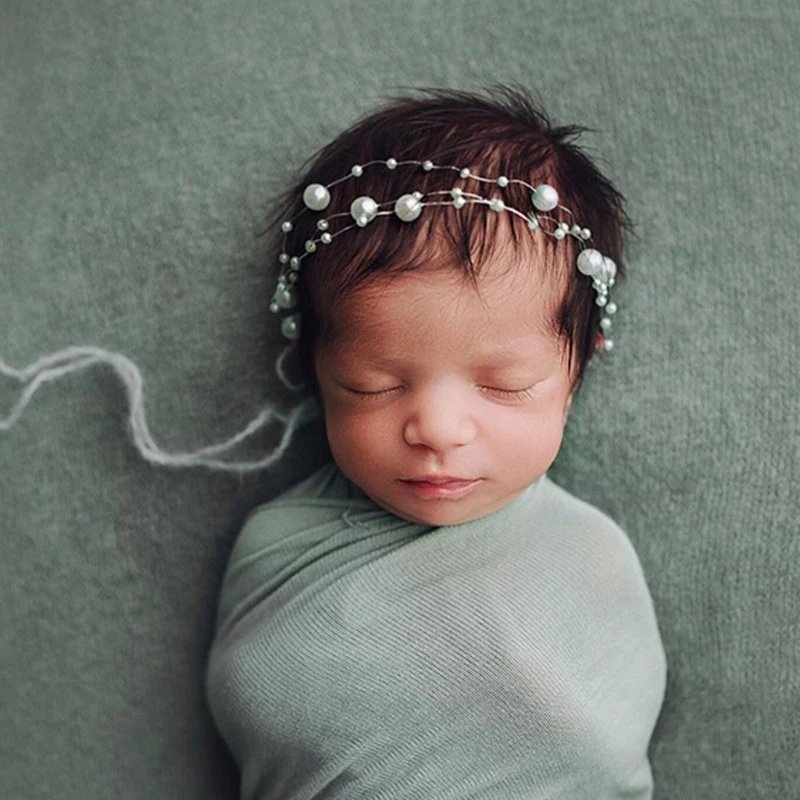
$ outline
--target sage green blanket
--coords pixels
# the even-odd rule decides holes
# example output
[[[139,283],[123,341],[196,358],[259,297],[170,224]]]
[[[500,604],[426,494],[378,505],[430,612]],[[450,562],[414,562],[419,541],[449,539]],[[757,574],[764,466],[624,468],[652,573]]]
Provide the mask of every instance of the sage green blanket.
[[[457,800],[650,798],[653,786],[647,748],[665,692],[666,663],[651,599],[636,554],[624,532],[603,512],[563,490],[545,475],[503,509],[476,521],[438,528],[407,522],[377,507],[330,462],[304,482],[250,514],[231,554],[219,600],[217,628],[207,673],[207,691],[214,718],[241,769],[243,800],[311,798]]]

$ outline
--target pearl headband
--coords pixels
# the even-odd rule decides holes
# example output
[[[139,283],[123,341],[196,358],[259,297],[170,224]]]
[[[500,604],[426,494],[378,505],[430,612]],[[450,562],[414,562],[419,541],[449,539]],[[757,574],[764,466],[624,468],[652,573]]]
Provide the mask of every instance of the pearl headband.
[[[529,228],[561,240],[569,233],[579,241],[582,248],[577,257],[577,270],[592,278],[596,304],[605,310],[599,325],[605,334],[611,329],[611,316],[617,312],[616,303],[610,302],[609,289],[614,285],[617,268],[615,262],[594,249],[586,247],[585,242],[591,238],[591,231],[576,224],[571,226],[545,215],[537,215],[533,210],[525,213],[506,205],[501,198],[489,199],[456,187],[449,190],[430,192],[429,195],[449,195],[449,201],[423,202],[424,195],[417,191],[380,204],[370,197],[362,196],[353,201],[349,212],[338,213],[318,220],[316,226],[320,234],[319,239],[307,239],[303,254],[291,256],[286,252],[287,235],[292,231],[294,221],[308,210],[320,213],[330,205],[330,188],[348,179],[360,177],[366,167],[381,163],[393,171],[397,166],[416,165],[426,171],[448,169],[458,171],[460,179],[470,179],[505,187],[512,183],[519,183],[531,190],[531,201],[536,211],[547,212],[558,207],[573,217],[571,210],[560,205],[557,191],[547,183],[535,187],[522,180],[501,176],[495,179],[483,178],[472,174],[469,169],[452,166],[435,166],[432,161],[400,161],[390,158],[385,161],[378,160],[353,166],[349,174],[326,185],[315,183],[308,185],[303,194],[304,208],[293,218],[280,224],[285,237],[279,260],[282,267],[270,309],[275,314],[293,309],[297,303],[297,282],[302,260],[321,244],[326,246],[342,233],[356,227],[365,227],[378,216],[394,214],[405,223],[418,219],[424,206],[449,205],[459,209],[468,203],[484,204],[497,213],[508,211],[526,220]],[[294,340],[300,337],[300,313],[295,313],[282,319],[281,330],[286,339]],[[330,233],[330,222],[338,217],[351,217],[355,222]],[[607,351],[613,350],[614,342],[604,336],[603,348]],[[542,226],[543,221],[553,223],[553,230],[548,230]]]

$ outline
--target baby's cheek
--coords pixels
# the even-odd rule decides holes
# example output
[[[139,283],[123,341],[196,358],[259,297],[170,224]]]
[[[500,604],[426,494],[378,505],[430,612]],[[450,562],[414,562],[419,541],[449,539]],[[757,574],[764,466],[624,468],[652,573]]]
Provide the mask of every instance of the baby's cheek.
[[[495,453],[504,453],[508,464],[524,470],[533,467],[539,467],[545,462],[552,463],[560,447],[563,435],[562,416],[554,411],[521,416],[513,415],[496,419],[489,429],[489,433]]]
[[[347,410],[329,406],[326,410],[326,429],[328,441],[334,457],[340,465],[344,462],[360,468],[365,468],[379,460],[386,449],[390,447],[393,434],[390,429],[390,423],[377,414],[368,410]]]

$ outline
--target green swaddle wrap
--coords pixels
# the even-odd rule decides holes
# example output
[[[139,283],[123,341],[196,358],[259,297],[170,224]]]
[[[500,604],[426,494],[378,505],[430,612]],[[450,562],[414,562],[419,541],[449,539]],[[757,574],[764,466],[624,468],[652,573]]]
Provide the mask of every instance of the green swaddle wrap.
[[[221,591],[216,635],[208,664],[207,691],[213,717],[242,770],[242,800],[339,800],[471,800],[651,798],[653,781],[646,751],[665,692],[666,662],[648,589],[636,553],[624,532],[600,510],[566,492],[544,475],[505,507],[481,519],[453,526],[433,527],[405,521],[377,507],[330,462],[298,486],[251,512],[233,549]]]

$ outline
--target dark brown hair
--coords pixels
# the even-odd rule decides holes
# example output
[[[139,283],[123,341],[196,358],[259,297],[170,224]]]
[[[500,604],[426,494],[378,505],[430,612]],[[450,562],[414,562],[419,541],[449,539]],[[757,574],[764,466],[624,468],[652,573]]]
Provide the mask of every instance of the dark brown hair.
[[[533,185],[548,183],[558,191],[560,204],[571,210],[573,218],[558,209],[547,213],[563,221],[590,229],[592,238],[586,243],[617,263],[616,286],[624,276],[624,233],[632,231],[623,197],[572,139],[592,129],[576,125],[554,127],[542,109],[518,86],[496,85],[485,90],[485,95],[450,89],[422,88],[422,97],[392,96],[386,105],[352,125],[304,164],[297,182],[278,198],[276,210],[264,233],[273,233],[270,248],[277,277],[284,238],[279,224],[293,219],[293,229],[286,238],[286,253],[302,256],[306,239],[318,239],[317,219],[348,211],[355,197],[367,195],[381,204],[414,191],[426,194],[459,186],[465,191],[500,198],[519,211],[533,210],[528,189],[514,182],[505,187],[463,179],[452,170],[429,170],[408,164],[391,170],[382,164],[364,168],[363,174],[331,187],[331,204],[322,212],[303,211],[302,192],[311,183],[329,184],[349,174],[352,167],[377,160],[431,160],[434,164],[467,167],[477,176],[519,178]],[[486,205],[469,203],[459,210],[449,205],[424,207],[420,218],[409,224],[392,215],[378,216],[364,228],[347,232],[303,258],[297,285],[302,322],[298,350],[305,375],[318,392],[313,364],[314,344],[336,336],[335,309],[342,300],[374,277],[427,267],[447,266],[461,270],[472,283],[492,253],[499,224],[506,224],[516,252],[534,255],[538,270],[532,270],[533,280],[555,280],[559,301],[553,308],[552,333],[566,343],[565,354],[573,371],[573,389],[578,392],[587,364],[597,350],[600,313],[591,279],[577,271],[576,259],[580,246],[570,234],[561,241],[529,229],[525,221],[513,214],[492,212]],[[339,218],[331,223],[331,232],[352,222]]]

